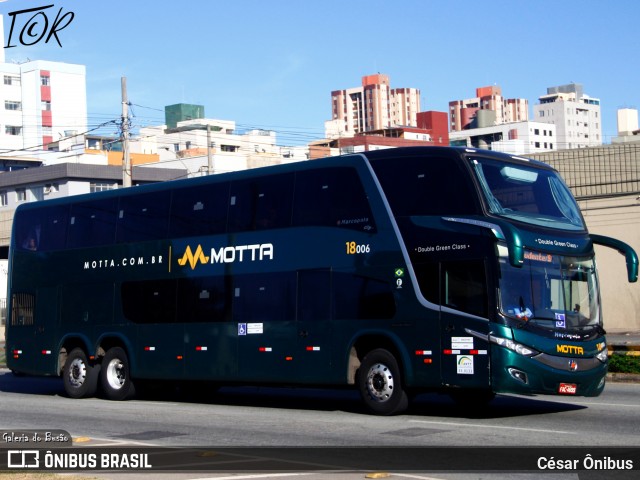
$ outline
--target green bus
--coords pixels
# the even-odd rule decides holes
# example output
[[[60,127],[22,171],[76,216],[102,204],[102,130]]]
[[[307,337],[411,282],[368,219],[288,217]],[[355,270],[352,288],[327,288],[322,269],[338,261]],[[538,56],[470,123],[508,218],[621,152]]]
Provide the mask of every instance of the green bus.
[[[270,385],[349,386],[358,389],[369,412],[386,415],[403,412],[411,395],[427,391],[447,392],[457,399],[486,403],[497,393],[597,396],[604,390],[607,353],[593,243],[617,249],[626,257],[628,281],[637,281],[638,259],[633,249],[620,241],[588,233],[578,205],[556,170],[538,161],[488,151],[442,147],[409,147],[368,152],[24,204],[16,210],[11,239],[6,343],[8,368],[19,374],[62,376],[69,397],[103,396],[115,400],[130,398],[140,383],[202,381],[214,385]]]

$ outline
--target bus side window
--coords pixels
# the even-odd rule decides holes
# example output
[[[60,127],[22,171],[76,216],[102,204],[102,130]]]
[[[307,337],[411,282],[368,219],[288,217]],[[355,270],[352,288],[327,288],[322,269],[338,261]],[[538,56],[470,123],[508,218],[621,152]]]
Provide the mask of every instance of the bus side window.
[[[191,277],[178,279],[178,313],[180,322],[189,322],[194,323],[231,321],[232,301],[232,282],[230,276],[214,276],[210,277]]]
[[[170,237],[174,238],[224,233],[226,229],[229,191],[229,186],[227,182],[211,185],[195,186],[174,190],[172,196],[170,224]]]
[[[176,322],[176,280],[166,279],[158,280],[132,281],[122,283],[121,290],[122,306],[124,315],[127,319],[135,323],[171,323]]]
[[[440,282],[439,263],[435,262],[430,262],[426,263],[415,263],[414,268],[420,289],[421,292],[425,299],[432,303],[437,305],[440,304]]]
[[[323,270],[303,270],[298,272],[298,288],[297,317],[298,321],[318,321],[329,320],[331,316],[331,272],[328,268]]]
[[[376,162],[373,167],[393,212],[396,217],[419,215],[441,215],[470,214],[481,213],[475,189],[463,168],[456,160],[449,158],[425,157],[417,156],[415,157],[399,158],[395,161]]]
[[[114,243],[115,237],[117,199],[102,200],[71,205],[67,243],[68,248],[103,245]]]
[[[238,181],[231,183],[229,202],[229,232],[235,232],[290,227],[293,190],[293,174],[283,174]]]
[[[20,250],[37,251],[47,251],[63,249],[65,245],[67,226],[68,207],[64,206],[56,207],[44,208],[37,212],[29,211],[19,212],[16,218],[13,235],[15,239],[16,243],[15,247]]]
[[[471,314],[483,317],[488,317],[488,300],[486,276],[484,260],[468,260],[467,261],[447,262],[442,262],[442,305]]]
[[[394,317],[396,310],[395,298],[389,284],[380,280],[352,274],[333,272],[333,281],[334,309],[336,319],[388,319]]]
[[[296,180],[293,215],[293,226],[321,226],[347,228],[372,233],[376,231],[374,219],[370,209],[369,202],[359,177],[355,169],[342,167],[317,170],[301,171],[296,174]]]
[[[290,321],[295,319],[295,274],[291,272],[278,273],[241,275],[234,277],[233,306],[233,316],[237,322],[249,322]]]
[[[126,195],[121,197],[118,211],[117,230],[117,242],[139,241],[163,239],[167,237],[170,199],[170,191],[165,191],[136,195]]]

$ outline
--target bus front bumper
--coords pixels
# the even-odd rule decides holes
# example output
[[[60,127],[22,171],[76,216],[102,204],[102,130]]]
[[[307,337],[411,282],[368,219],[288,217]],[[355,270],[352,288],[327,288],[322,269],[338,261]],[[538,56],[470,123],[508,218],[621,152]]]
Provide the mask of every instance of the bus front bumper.
[[[494,393],[540,394],[590,397],[600,395],[604,388],[607,369],[607,364],[594,357],[572,357],[556,356],[544,353],[540,353],[534,356],[524,356],[505,348],[493,346],[491,354],[492,360],[492,382]]]

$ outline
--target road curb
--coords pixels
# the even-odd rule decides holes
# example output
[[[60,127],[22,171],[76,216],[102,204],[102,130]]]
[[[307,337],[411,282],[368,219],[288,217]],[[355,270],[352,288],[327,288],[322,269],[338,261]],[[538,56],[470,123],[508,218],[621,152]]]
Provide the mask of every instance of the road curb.
[[[614,355],[640,356],[640,345],[634,345],[608,345],[608,352],[609,356]]]
[[[639,374],[613,372],[607,374],[606,381],[613,383],[640,383],[640,374]]]

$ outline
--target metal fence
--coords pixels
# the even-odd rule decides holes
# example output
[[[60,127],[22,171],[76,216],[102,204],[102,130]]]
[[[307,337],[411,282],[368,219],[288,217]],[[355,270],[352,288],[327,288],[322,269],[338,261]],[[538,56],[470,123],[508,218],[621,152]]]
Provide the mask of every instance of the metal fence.
[[[629,144],[615,144],[589,148],[565,150],[540,154],[532,154],[527,156],[542,161],[558,170],[578,200],[612,197],[636,194],[640,193],[640,142]]]

